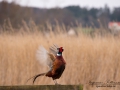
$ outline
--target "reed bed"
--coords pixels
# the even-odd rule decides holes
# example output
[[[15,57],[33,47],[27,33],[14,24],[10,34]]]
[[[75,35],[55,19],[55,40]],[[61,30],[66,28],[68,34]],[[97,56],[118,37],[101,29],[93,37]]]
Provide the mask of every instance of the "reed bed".
[[[111,35],[106,36],[104,37],[97,35],[93,37],[85,35],[81,33],[78,34],[78,36],[72,37],[61,33],[57,35],[56,35],[52,33],[48,36],[42,35],[44,34],[40,32],[24,33],[24,34],[20,32],[16,34],[14,34],[4,33],[0,34],[0,84],[1,86],[8,85],[28,85],[32,84],[32,80],[27,83],[26,82],[29,78],[37,74],[45,72],[49,69],[40,64],[36,59],[36,52],[40,45],[44,46],[45,48],[49,50],[49,47],[54,44],[56,44],[63,47],[64,49],[63,55],[67,63],[66,68],[61,78],[57,80],[59,84],[64,84],[68,85],[68,84],[72,85],[79,84],[83,84],[84,86],[84,90],[119,90],[120,86],[120,85],[116,85],[116,87],[108,88],[109,87],[104,87],[98,88],[95,86],[92,87],[89,83],[90,81],[97,82],[105,82],[109,81],[120,82],[120,52],[119,47],[120,49],[120,44],[119,37],[115,37]],[[52,79],[44,76],[38,78],[35,83],[37,85],[44,85],[49,84],[53,85],[54,83]]]

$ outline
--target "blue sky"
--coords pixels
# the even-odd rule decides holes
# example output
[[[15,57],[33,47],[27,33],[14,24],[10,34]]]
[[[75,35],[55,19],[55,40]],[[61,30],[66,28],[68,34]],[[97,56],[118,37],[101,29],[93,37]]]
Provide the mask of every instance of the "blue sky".
[[[115,7],[120,7],[120,0],[5,0],[10,2],[13,1],[14,1],[23,6],[29,6],[36,7],[40,8],[38,7],[42,8],[40,7],[44,8],[48,8],[59,7],[63,7],[71,5],[78,5],[82,7],[88,7],[89,8],[94,7],[98,8],[106,6],[104,5],[107,4],[111,9]],[[3,0],[0,0],[1,1]]]

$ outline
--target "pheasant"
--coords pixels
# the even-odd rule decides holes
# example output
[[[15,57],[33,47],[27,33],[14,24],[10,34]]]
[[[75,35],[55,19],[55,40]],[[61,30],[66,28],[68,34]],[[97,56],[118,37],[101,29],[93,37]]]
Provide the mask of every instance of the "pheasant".
[[[66,64],[66,63],[62,55],[63,50],[64,51],[63,47],[59,47],[56,45],[54,45],[48,49],[51,51],[49,53],[44,47],[40,46],[37,52],[37,56],[36,54],[38,61],[40,61],[40,63],[48,66],[49,68],[49,69],[46,73],[42,73],[34,76],[32,77],[33,79],[33,85],[35,81],[39,76],[44,76],[51,77],[53,80],[56,86],[58,84],[56,80],[57,78],[58,80],[61,76],[65,68]],[[32,78],[28,79],[29,80]]]

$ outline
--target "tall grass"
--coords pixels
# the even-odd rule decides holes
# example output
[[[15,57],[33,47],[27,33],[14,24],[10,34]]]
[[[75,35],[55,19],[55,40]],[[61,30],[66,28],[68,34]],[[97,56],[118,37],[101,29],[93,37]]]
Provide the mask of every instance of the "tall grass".
[[[120,52],[119,47],[120,49],[120,43],[119,38],[118,38],[111,36],[101,37],[103,36],[97,36],[97,35],[93,38],[89,36],[87,36],[81,33],[76,37],[71,37],[64,35],[61,33],[58,35],[54,35],[52,32],[48,37],[44,36],[41,32],[24,33],[18,32],[20,33],[14,34],[4,33],[0,34],[0,85],[25,85],[26,80],[30,78],[30,77],[40,73],[47,72],[48,68],[42,66],[36,59],[36,52],[39,46],[41,45],[45,47],[48,50],[50,46],[54,44],[58,44],[59,46],[63,46],[64,50],[63,55],[67,63],[66,68],[62,76],[58,81],[58,83],[63,84],[84,84],[84,89],[87,90],[114,90],[119,90],[120,86],[118,85],[117,87],[113,88],[99,88],[93,87],[89,85],[89,81],[100,82],[105,82],[108,80],[119,82],[120,82]],[[54,84],[53,80],[51,78],[45,77],[43,76],[36,80],[35,84],[40,84],[44,85],[49,84]],[[26,84],[32,84],[32,81],[30,81]]]

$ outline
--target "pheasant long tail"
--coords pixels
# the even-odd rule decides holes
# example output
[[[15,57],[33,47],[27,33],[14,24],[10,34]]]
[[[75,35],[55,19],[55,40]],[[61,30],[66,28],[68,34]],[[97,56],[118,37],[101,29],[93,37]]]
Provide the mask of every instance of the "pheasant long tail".
[[[26,83],[31,79],[33,79],[33,85],[35,81],[39,76],[43,76],[47,73],[42,73],[37,75],[36,75],[28,79]]]

